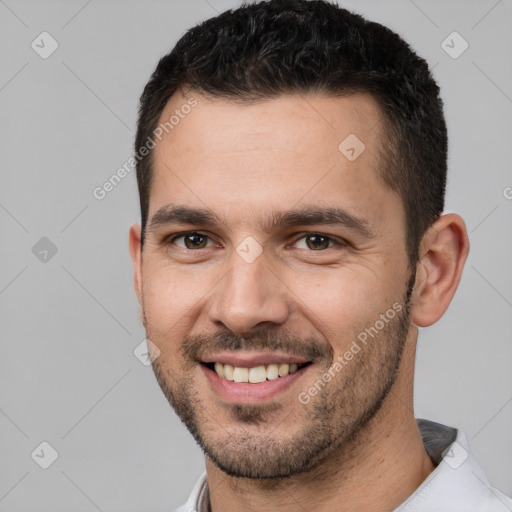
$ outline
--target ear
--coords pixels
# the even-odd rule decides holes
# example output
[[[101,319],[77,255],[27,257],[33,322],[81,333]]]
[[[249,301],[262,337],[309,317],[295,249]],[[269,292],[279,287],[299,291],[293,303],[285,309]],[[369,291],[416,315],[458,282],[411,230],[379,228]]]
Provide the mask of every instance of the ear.
[[[440,217],[426,232],[420,244],[419,262],[417,266],[416,277],[416,283],[412,313],[412,320],[417,326],[424,327],[434,324],[442,317],[449,305],[459,284],[463,269],[469,250],[469,241],[465,224],[462,218],[456,214],[445,214]]]
[[[138,222],[130,227],[129,238],[129,248],[134,270],[134,288],[139,303],[142,307],[142,259],[141,236],[141,226]]]

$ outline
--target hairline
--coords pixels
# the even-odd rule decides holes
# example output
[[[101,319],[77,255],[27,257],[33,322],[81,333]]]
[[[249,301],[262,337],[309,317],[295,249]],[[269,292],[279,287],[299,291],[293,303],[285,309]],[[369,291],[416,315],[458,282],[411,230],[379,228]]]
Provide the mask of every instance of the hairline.
[[[349,98],[353,96],[360,95],[371,99],[378,113],[378,121],[372,130],[379,125],[378,131],[375,169],[376,173],[389,188],[402,198],[400,192],[388,182],[385,176],[393,172],[391,168],[395,163],[390,155],[401,152],[396,137],[396,128],[395,123],[385,111],[377,94],[360,88],[349,87],[335,91],[331,91],[324,88],[310,88],[299,91],[295,89],[283,90],[277,94],[252,96],[244,97],[240,95],[234,96],[226,93],[216,94],[206,91],[199,86],[183,83],[178,84],[163,106],[150,127],[150,133],[154,132],[161,122],[164,111],[175,96],[181,93],[186,100],[192,98],[189,93],[193,90],[203,99],[211,103],[222,101],[238,106],[249,106],[261,104],[277,98],[310,95],[328,99]],[[148,210],[144,219],[148,221],[150,192],[154,173],[154,147],[147,154],[147,170],[149,174],[147,183],[148,187]],[[189,86],[188,91],[183,90],[185,86]]]

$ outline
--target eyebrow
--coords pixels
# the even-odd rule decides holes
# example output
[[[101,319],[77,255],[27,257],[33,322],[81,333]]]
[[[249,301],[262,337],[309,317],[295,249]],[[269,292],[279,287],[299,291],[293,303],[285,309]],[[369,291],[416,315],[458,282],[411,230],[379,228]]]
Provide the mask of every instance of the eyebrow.
[[[323,225],[331,225],[340,226],[359,233],[369,239],[375,236],[375,230],[368,221],[354,215],[339,207],[323,207],[310,205],[302,208],[285,211],[271,211],[260,227],[263,232],[269,233],[279,228],[288,228],[300,226]],[[148,226],[148,231],[152,231],[162,226],[173,224],[189,224],[197,226],[210,227],[228,226],[215,212],[208,208],[197,208],[181,205],[174,205],[170,204],[159,209],[152,217]]]

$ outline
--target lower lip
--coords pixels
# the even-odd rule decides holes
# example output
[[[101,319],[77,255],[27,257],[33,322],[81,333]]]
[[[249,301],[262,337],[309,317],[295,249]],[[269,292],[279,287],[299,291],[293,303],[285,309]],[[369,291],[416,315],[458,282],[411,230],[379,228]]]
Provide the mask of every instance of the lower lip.
[[[299,369],[293,373],[273,380],[269,380],[259,383],[239,383],[222,378],[215,372],[206,367],[204,364],[199,364],[200,368],[208,380],[214,391],[227,401],[236,403],[262,401],[275,397],[279,394],[290,388],[308,369],[312,365],[308,365]]]

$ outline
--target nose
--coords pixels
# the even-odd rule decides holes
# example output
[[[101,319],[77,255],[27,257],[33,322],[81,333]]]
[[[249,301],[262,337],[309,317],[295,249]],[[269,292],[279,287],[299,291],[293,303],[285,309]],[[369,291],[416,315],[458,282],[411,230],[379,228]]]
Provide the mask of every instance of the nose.
[[[246,334],[264,327],[271,328],[285,323],[289,315],[289,303],[284,283],[277,277],[277,273],[270,268],[264,253],[250,263],[243,260],[235,251],[232,258],[230,270],[216,287],[211,299],[209,311],[209,320],[218,325],[222,324],[233,332],[240,334]]]

